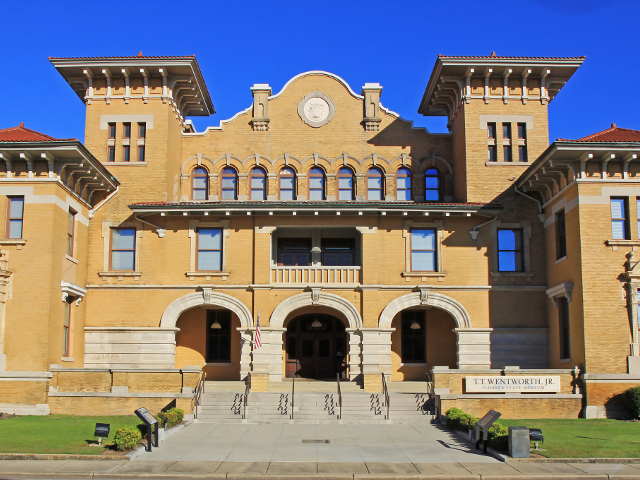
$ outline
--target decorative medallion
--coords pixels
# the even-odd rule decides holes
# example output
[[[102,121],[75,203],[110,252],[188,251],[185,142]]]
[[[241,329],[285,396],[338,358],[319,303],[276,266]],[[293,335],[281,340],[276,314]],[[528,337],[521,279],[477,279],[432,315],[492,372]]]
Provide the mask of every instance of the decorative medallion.
[[[320,92],[312,92],[302,99],[298,106],[298,113],[303,122],[312,127],[317,128],[326,124],[331,120],[335,113],[335,106],[329,97]]]

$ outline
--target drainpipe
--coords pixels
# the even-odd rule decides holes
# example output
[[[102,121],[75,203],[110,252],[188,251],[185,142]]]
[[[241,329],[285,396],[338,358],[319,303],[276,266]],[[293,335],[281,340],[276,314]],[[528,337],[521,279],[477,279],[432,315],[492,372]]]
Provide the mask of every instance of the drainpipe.
[[[120,190],[118,185],[115,190],[106,197],[99,203],[93,209],[89,210],[88,215],[89,219],[92,219],[94,216],[96,211],[103,205]]]
[[[474,241],[476,239],[479,232],[478,229],[483,226],[488,224],[496,220],[497,220],[498,216],[494,216],[494,217],[487,221],[474,227],[469,233]]]
[[[531,200],[535,201],[538,205],[539,210],[539,214],[538,216],[541,222],[545,222],[545,215],[542,210],[541,202],[533,197],[530,196],[518,190],[517,185],[514,185],[515,192]]]
[[[134,218],[139,221],[148,225],[156,229],[157,235],[158,233],[159,238],[163,238],[165,234],[166,230],[166,229],[162,228],[143,219],[139,216],[136,214],[134,214]]]

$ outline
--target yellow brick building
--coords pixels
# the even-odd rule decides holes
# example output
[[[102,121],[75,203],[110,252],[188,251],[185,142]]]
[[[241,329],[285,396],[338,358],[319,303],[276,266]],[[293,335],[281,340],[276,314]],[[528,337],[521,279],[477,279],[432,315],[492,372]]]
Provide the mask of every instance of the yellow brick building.
[[[127,412],[141,403],[158,409],[172,401],[191,412],[199,380],[243,380],[251,373],[252,389],[259,390],[290,377],[340,378],[361,384],[366,391],[380,391],[383,381],[428,381],[442,408],[456,405],[476,413],[499,404],[512,416],[537,405],[543,417],[620,415],[614,395],[640,382],[637,308],[636,217],[639,133],[615,128],[599,137],[549,144],[547,106],[585,58],[438,57],[418,112],[448,117],[450,134],[431,134],[381,105],[382,86],[367,82],[359,94],[337,75],[313,70],[294,77],[274,96],[268,84],[253,85],[251,107],[199,133],[187,118],[216,113],[195,57],[51,58],[51,62],[86,105],[85,142],[53,139],[21,127],[0,130],[0,193],[5,229],[0,256],[0,405],[23,413]],[[524,375],[560,378],[560,387],[552,393],[476,394],[469,388],[470,376],[504,377]],[[258,318],[262,347],[255,347]]]

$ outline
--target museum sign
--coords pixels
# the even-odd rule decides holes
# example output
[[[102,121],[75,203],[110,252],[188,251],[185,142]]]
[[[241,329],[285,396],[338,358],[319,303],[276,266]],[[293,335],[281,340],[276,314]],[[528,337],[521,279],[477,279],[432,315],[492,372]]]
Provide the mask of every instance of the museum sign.
[[[560,376],[527,376],[521,375],[519,376],[470,376],[466,377],[466,393],[511,392],[560,392]]]

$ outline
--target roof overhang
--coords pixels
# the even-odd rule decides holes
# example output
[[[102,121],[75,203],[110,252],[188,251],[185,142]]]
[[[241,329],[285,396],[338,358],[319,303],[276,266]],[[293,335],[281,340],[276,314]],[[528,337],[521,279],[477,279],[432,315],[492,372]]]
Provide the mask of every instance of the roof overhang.
[[[367,202],[341,203],[328,202],[324,203],[266,201],[262,202],[213,202],[193,203],[189,202],[177,203],[133,204],[129,206],[133,213],[143,214],[182,215],[222,215],[226,216],[235,215],[283,215],[288,216],[295,215],[326,216],[347,215],[351,216],[370,215],[423,216],[469,216],[473,214],[490,215],[498,212],[503,209],[503,205],[493,204],[427,204]]]
[[[79,58],[48,58],[54,66],[74,90],[81,100],[88,103],[92,100],[120,98],[112,95],[102,96],[94,96],[90,91],[90,84],[94,78],[140,78],[151,77],[162,78],[167,88],[163,88],[162,98],[171,100],[182,116],[209,116],[215,112],[209,93],[195,56],[185,56],[183,57],[101,57]],[[147,97],[153,98],[154,94]]]
[[[586,57],[564,58],[474,57],[456,57],[438,56],[420,105],[418,112],[426,116],[441,116],[445,115],[451,117],[459,103],[472,97],[467,87],[470,78],[507,77],[539,78],[544,82],[546,96],[541,93],[540,100],[550,102],[584,61]],[[505,95],[495,97],[502,99]]]

